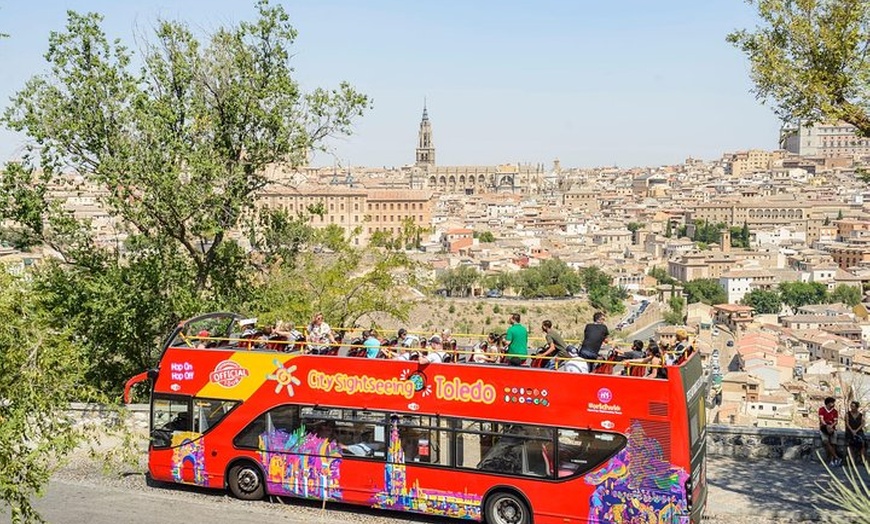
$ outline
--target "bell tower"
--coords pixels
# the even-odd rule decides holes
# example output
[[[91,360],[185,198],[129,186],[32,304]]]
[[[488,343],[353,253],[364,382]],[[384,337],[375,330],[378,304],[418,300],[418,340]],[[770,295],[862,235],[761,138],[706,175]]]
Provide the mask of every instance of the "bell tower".
[[[424,99],[424,104],[422,118],[418,134],[418,142],[416,150],[416,161],[415,165],[419,167],[435,166],[435,150],[432,138],[432,129],[428,116],[426,103]]]

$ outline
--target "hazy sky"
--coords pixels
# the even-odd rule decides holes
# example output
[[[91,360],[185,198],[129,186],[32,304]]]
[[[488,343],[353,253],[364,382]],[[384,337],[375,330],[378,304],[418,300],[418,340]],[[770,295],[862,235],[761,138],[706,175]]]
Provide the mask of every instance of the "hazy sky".
[[[729,30],[755,26],[753,11],[743,0],[634,0],[512,1],[313,0],[284,3],[299,33],[294,61],[299,81],[305,86],[333,86],[346,79],[374,99],[374,107],[360,120],[353,137],[333,143],[335,160],[345,165],[395,166],[412,163],[423,99],[427,99],[439,164],[489,164],[507,162],[550,162],[558,157],[564,166],[655,165],[680,162],[688,156],[711,159],[731,150],[776,147],[779,123],[769,108],[761,106],[751,93],[746,57],[724,41]],[[108,34],[131,43],[134,31],[146,30],[160,17],[186,20],[202,31],[253,16],[254,0],[0,0],[0,31],[11,35],[0,43],[0,99],[3,104],[32,75],[43,71],[48,32],[63,29],[67,10],[102,12]],[[19,156],[23,138],[0,130],[0,160]],[[315,163],[333,165],[333,158],[320,156]]]

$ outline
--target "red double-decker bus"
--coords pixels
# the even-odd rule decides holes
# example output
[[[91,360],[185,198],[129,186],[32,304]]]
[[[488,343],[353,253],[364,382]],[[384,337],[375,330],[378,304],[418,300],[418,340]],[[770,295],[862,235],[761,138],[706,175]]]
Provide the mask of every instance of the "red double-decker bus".
[[[157,369],[147,373],[152,378],[149,471],[153,479],[223,489],[242,499],[260,499],[267,495],[299,497],[506,524],[585,522],[700,522],[706,501],[704,379],[698,354],[669,369],[667,379],[567,372],[495,365],[421,363],[409,361],[322,356],[246,349],[252,345],[228,340],[237,315],[210,314],[181,324],[168,340]],[[207,329],[212,341],[204,347],[190,337]]]

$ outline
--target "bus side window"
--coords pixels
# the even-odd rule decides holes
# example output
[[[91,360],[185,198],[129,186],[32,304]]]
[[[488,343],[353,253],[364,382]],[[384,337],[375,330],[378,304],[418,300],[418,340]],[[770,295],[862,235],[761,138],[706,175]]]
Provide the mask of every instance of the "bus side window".
[[[450,434],[446,429],[446,421],[442,421],[442,426],[439,426],[439,422],[437,417],[411,415],[402,415],[399,420],[398,430],[404,457],[405,463],[419,463],[445,465],[450,466]]]
[[[558,429],[558,462],[557,477],[562,478],[582,474],[589,471],[602,463],[620,450],[625,447],[627,441],[626,437],[620,434],[581,430],[565,429]]]
[[[194,411],[195,415],[194,422],[194,430],[200,433],[205,433],[206,431],[220,422],[226,414],[239,404],[239,402],[233,401],[206,399],[198,399],[194,400]]]
[[[298,406],[278,406],[267,412],[262,414],[249,423],[235,438],[233,442],[236,447],[272,451],[284,451],[283,445],[287,440],[288,436],[298,429],[300,422]]]
[[[172,446],[172,435],[177,432],[189,432],[193,430],[190,409],[189,397],[178,397],[174,398],[155,398],[152,405],[151,436],[152,445],[156,448],[165,448]]]

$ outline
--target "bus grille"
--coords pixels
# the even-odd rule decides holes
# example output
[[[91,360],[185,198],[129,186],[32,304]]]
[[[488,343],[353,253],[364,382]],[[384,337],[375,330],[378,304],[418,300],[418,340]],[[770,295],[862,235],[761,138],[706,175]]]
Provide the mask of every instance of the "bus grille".
[[[649,402],[649,414],[655,416],[659,416],[668,417],[668,407],[667,403],[659,402]]]

